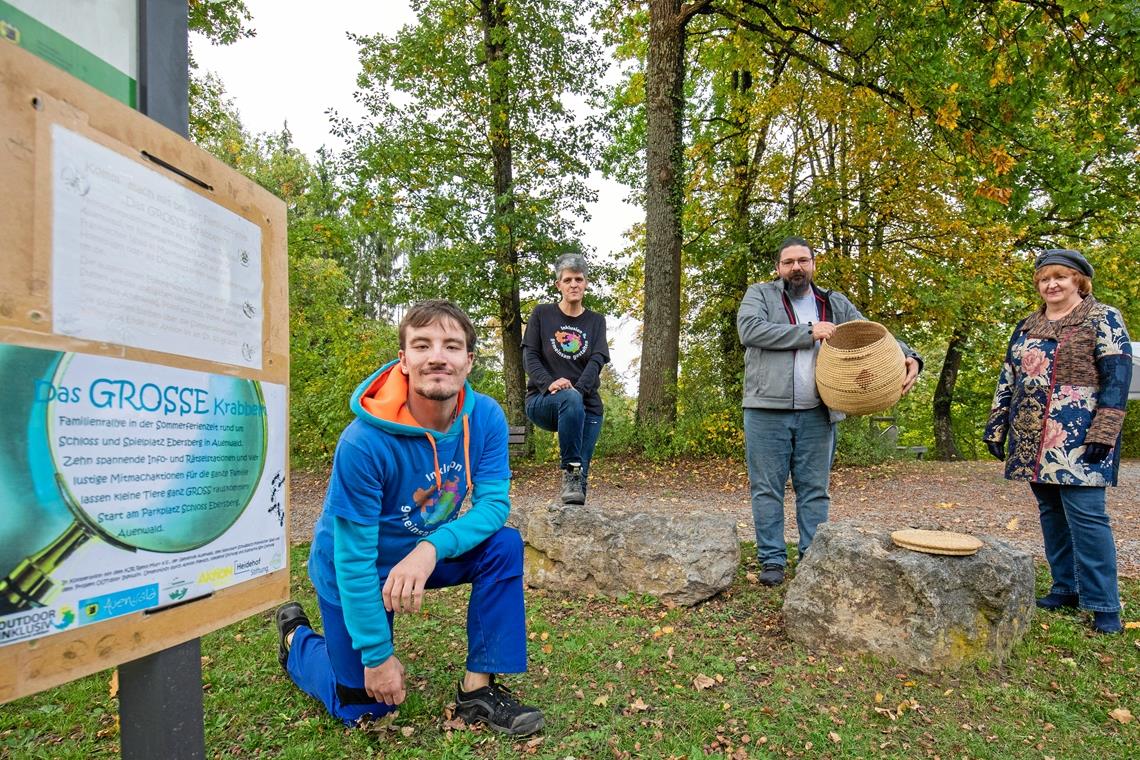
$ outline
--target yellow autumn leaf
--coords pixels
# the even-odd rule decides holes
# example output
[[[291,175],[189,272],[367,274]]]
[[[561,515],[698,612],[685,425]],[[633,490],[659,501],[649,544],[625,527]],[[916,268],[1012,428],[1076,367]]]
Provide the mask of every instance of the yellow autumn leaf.
[[[1013,517],[1006,525],[1006,529],[1010,531],[1014,531],[1018,530],[1019,524],[1019,518]]]
[[[936,110],[936,123],[943,128],[952,131],[957,127],[958,119],[960,116],[960,110],[956,102],[949,101]]]
[[[647,711],[649,707],[639,696],[635,701],[630,704],[630,709],[636,712]]]
[[[1130,630],[1140,629],[1140,621],[1128,621],[1124,623],[1124,628]]]
[[[608,702],[608,695],[603,694],[597,697],[592,703],[595,706],[606,706]]]
[[[109,696],[113,699],[118,695],[119,687],[119,682],[118,671],[116,667],[112,672],[109,683]]]

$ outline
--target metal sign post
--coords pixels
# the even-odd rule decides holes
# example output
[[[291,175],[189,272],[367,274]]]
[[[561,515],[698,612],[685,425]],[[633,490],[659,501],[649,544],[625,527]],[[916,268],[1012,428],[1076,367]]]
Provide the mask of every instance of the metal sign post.
[[[124,760],[148,760],[153,757],[192,760],[205,757],[200,638],[192,640],[120,666],[120,737],[121,755]],[[151,118],[185,137],[189,130],[188,89],[188,15],[183,0],[139,0],[138,9],[138,109]]]

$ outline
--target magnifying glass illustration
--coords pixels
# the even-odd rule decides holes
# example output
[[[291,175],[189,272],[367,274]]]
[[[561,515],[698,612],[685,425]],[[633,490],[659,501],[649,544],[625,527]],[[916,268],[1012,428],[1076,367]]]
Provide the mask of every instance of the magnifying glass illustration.
[[[13,561],[12,544],[0,549],[0,570],[11,568],[0,581],[0,615],[44,605],[58,587],[51,574],[92,538],[129,552],[179,553],[192,551],[220,537],[241,517],[256,491],[264,469],[267,437],[264,396],[258,381],[90,356],[0,345],[0,388],[10,379],[23,390],[0,423],[0,432],[23,444],[0,450],[0,499],[21,498],[27,509],[4,508],[20,523],[3,538],[30,539],[17,544],[25,553],[29,544],[43,547]]]

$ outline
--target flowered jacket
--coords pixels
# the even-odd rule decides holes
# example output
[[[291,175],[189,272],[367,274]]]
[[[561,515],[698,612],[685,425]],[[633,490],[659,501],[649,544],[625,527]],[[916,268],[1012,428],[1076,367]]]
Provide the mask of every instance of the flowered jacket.
[[[1132,372],[1132,350],[1120,311],[1088,296],[1066,316],[1052,323],[1045,316],[1043,307],[1017,325],[1010,340],[983,440],[999,444],[1009,440],[1005,474],[1006,479],[1058,484],[1092,486],[1116,485],[1119,462],[1119,442]],[[1113,446],[1112,452],[1099,464],[1084,461],[1085,444],[1100,443]]]

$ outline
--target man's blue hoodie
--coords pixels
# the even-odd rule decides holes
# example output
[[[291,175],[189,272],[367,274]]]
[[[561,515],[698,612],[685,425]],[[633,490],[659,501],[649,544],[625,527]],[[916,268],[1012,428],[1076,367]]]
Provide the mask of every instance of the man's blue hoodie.
[[[322,513],[316,525],[308,568],[318,595],[343,609],[347,630],[366,667],[376,667],[393,654],[392,638],[381,595],[383,583],[392,568],[422,540],[435,546],[438,562],[467,552],[504,526],[509,510],[509,471],[506,419],[498,403],[465,385],[459,395],[456,418],[446,434],[420,427],[407,409],[408,382],[393,360],[364,381],[353,394],[349,405],[358,418],[348,425],[340,437]],[[468,493],[472,494],[471,507],[460,516],[460,507]]]

